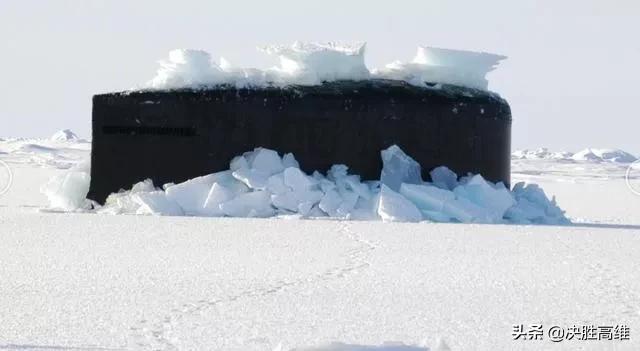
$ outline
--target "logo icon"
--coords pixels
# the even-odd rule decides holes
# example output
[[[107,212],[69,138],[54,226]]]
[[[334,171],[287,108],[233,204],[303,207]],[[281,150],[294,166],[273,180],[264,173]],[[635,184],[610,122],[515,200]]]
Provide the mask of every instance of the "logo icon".
[[[3,194],[7,193],[11,186],[13,181],[13,174],[8,164],[0,159],[0,196],[5,195]]]
[[[637,160],[629,165],[626,172],[625,177],[625,181],[627,186],[631,191],[633,193],[640,196],[640,160]]]

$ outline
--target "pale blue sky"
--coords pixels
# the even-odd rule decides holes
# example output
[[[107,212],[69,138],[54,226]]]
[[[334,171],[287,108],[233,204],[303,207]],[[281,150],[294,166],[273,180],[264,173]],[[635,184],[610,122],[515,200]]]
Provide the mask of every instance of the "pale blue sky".
[[[576,150],[585,147],[618,147],[640,155],[640,126],[636,103],[640,102],[640,43],[640,5],[634,0],[577,0],[391,1],[325,1],[279,0],[268,1],[138,0],[0,0],[0,136],[47,136],[59,129],[70,128],[86,138],[90,136],[91,94],[126,89],[153,78],[159,61],[171,48],[199,48],[227,58],[235,65],[265,67],[275,64],[275,60],[256,51],[255,47],[271,43],[288,44],[294,41],[368,41],[367,63],[371,69],[396,59],[409,60],[418,45],[487,51],[506,55],[510,58],[490,75],[490,87],[509,100],[513,111],[513,148],[546,146],[556,149]]]

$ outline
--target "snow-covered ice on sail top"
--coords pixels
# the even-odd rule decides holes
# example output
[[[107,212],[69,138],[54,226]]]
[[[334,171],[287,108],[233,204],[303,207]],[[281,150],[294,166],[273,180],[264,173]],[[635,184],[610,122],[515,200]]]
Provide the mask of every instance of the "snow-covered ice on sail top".
[[[443,83],[469,87],[484,90],[488,90],[488,82],[486,75],[495,69],[500,61],[507,58],[504,56],[466,51],[427,47],[419,47],[416,55],[412,61],[407,63],[398,61],[389,64],[382,68],[372,72],[374,77],[403,80],[415,85],[425,85],[425,83]]]
[[[370,75],[364,61],[365,44],[348,45],[295,42],[292,46],[268,46],[261,49],[262,52],[279,57],[280,65],[269,69],[263,70],[252,68],[241,68],[235,67],[222,57],[219,64],[213,61],[210,54],[203,50],[183,49],[171,50],[168,60],[160,61],[160,67],[156,76],[147,84],[147,88],[160,89],[199,88],[226,84],[241,87],[261,87],[269,85],[281,86],[292,85],[319,85],[324,81],[347,80],[359,80],[368,79]]]
[[[365,44],[345,45],[340,45],[333,43],[326,44],[297,42],[290,46],[269,46],[263,49],[266,53],[279,56],[280,62],[280,67],[276,67],[271,70],[277,73],[281,84],[287,84],[291,82],[303,85],[315,85],[320,84],[324,81],[349,80],[364,80],[370,78],[370,73],[364,62]]]
[[[380,220],[394,222],[417,222],[421,221],[479,223],[529,223],[562,224],[568,222],[562,210],[535,185],[516,184],[512,192],[501,183],[494,184],[485,180],[481,175],[469,175],[460,178],[446,167],[438,167],[430,172],[433,182],[422,181],[420,165],[398,146],[394,145],[381,152],[383,164],[380,181],[364,181],[357,175],[349,174],[347,165],[333,165],[325,176],[317,171],[310,175],[304,173],[292,153],[281,156],[274,150],[259,148],[231,159],[229,170],[202,176],[177,184],[166,184],[162,189],[156,188],[150,179],[136,184],[129,190],[110,195],[102,208],[93,203],[98,213],[129,214],[249,217],[296,216],[307,218],[327,217],[364,220]],[[51,180],[43,189],[52,206],[68,210],[87,209],[92,203],[85,199],[89,184],[88,173],[76,170]]]
[[[487,74],[495,68],[504,56],[467,51],[435,48],[423,46],[419,47],[416,57],[409,63],[396,61],[387,65],[383,68],[370,70],[365,65],[365,44],[309,43],[296,42],[289,46],[265,46],[261,51],[278,57],[280,66],[264,69],[235,67],[222,57],[217,64],[213,61],[210,54],[203,50],[177,49],[170,52],[167,60],[160,61],[160,68],[154,78],[146,84],[145,89],[166,90],[188,88],[203,88],[224,85],[239,87],[253,87],[303,85],[315,85],[338,80],[352,80],[359,81],[373,78],[402,80],[417,86],[431,86],[435,83],[450,84],[485,90],[488,88]]]
[[[227,74],[221,70],[218,66],[212,63],[210,54],[202,50],[182,49],[180,50],[172,50],[169,54],[168,60],[159,61],[160,67],[156,76],[147,84],[151,87],[166,89],[174,89],[186,87],[194,87],[224,83],[227,79]]]

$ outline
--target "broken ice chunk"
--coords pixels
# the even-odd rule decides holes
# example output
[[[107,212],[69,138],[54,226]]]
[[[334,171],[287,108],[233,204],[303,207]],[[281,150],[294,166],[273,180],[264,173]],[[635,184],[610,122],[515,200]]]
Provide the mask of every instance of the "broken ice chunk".
[[[400,193],[405,197],[416,205],[420,210],[429,211],[442,212],[444,205],[447,201],[451,201],[455,199],[455,194],[450,191],[441,189],[434,186],[409,184],[403,183],[400,188]]]
[[[145,180],[137,183],[133,185],[130,191],[133,195],[133,193],[146,192],[151,192],[156,190],[152,180],[151,179],[147,179]]]
[[[319,204],[319,208],[330,216],[334,217],[338,216],[337,210],[342,202],[343,200],[341,196],[337,191],[333,189],[328,189],[325,193]]]
[[[140,205],[135,214],[162,216],[182,216],[184,213],[181,207],[174,201],[170,199],[164,191],[155,191],[151,192],[139,192],[132,195],[133,201]]]
[[[271,205],[270,193],[266,191],[254,191],[239,195],[233,199],[220,205],[220,208],[225,215],[232,217],[270,217],[274,215],[275,211]]]
[[[336,184],[333,182],[327,179],[321,179],[320,182],[320,187],[322,191],[326,193],[327,192],[331,190],[336,190],[337,188]]]
[[[386,185],[383,184],[381,188],[377,212],[384,222],[418,222],[422,219],[422,215],[418,208],[410,201],[400,194],[394,191]]]
[[[509,219],[511,222],[523,224],[528,224],[534,222],[542,222],[546,216],[544,209],[538,206],[534,203],[523,197],[523,198],[518,199],[517,204],[509,209],[505,214],[505,218]]]
[[[223,171],[219,172],[209,175],[210,181],[211,179],[211,184],[217,183],[231,190],[236,194],[243,193],[249,191],[249,187],[245,184],[234,177],[231,170],[226,170],[228,171]]]
[[[131,190],[127,191],[122,190],[117,193],[113,193],[108,196],[103,207],[98,210],[99,213],[114,214],[120,214],[124,213],[128,214],[132,213],[136,213],[140,206],[140,203],[134,201],[132,197],[133,194],[156,191],[156,189],[153,183],[149,178],[145,180],[137,183],[132,186]]]
[[[310,203],[313,205],[317,204],[322,199],[323,195],[322,191],[316,190],[308,190],[303,192],[297,193],[297,196],[300,201],[306,203]]]
[[[235,156],[230,163],[230,171],[234,171],[238,170],[242,168],[250,168],[249,164],[248,162],[244,156]]]
[[[317,181],[313,178],[306,175],[301,170],[297,168],[290,167],[284,170],[284,181],[285,185],[289,187],[294,191],[303,191],[307,190],[316,185],[317,185]]]
[[[434,185],[440,188],[448,190],[453,190],[457,185],[457,175],[452,171],[448,168],[444,166],[440,166],[432,170],[430,173],[431,178]]]
[[[381,174],[380,181],[394,191],[399,191],[401,183],[417,184],[421,184],[422,182],[420,165],[413,159],[402,151],[397,145],[393,145],[385,150],[380,151],[383,163],[383,167]]]
[[[512,192],[517,202],[516,208],[509,209],[506,217],[518,219],[518,211],[522,212],[521,217],[528,219],[534,223],[543,224],[566,224],[571,222],[565,216],[563,211],[556,205],[555,198],[549,200],[543,190],[535,184],[527,184],[520,182],[515,185]],[[540,215],[541,210],[545,215]]]
[[[346,190],[339,194],[343,200],[336,210],[337,217],[345,218],[352,212],[356,205],[359,197],[354,191]]]
[[[284,173],[277,173],[268,178],[267,182],[266,189],[273,194],[282,194],[291,191],[291,188],[287,187],[284,182]]]
[[[364,182],[368,187],[370,191],[374,194],[379,193],[381,185],[380,181],[378,180],[374,180],[376,181],[366,181]]]
[[[437,211],[421,210],[422,213],[425,218],[431,221],[444,223],[451,222],[452,218],[448,215],[442,212]]]
[[[454,200],[446,202],[443,209],[443,213],[449,217],[454,218],[463,223],[493,223],[496,219],[487,210],[479,206],[464,198],[458,198]]]
[[[502,185],[491,186],[481,175],[475,175],[468,179],[466,183],[455,188],[454,192],[458,198],[464,198],[477,205],[482,208],[486,209],[492,219],[491,222],[497,222],[502,219],[506,211],[511,207],[517,203],[511,193]]]
[[[298,205],[298,209],[297,210],[298,214],[304,217],[306,217],[314,206],[311,202],[303,202]]]
[[[42,193],[46,195],[49,201],[51,207],[66,210],[86,209],[90,207],[90,203],[86,198],[89,190],[90,180],[89,173],[72,171],[52,178],[40,189]]]
[[[357,194],[361,197],[365,199],[371,199],[372,195],[367,185],[360,182],[360,177],[356,175],[351,175],[344,178],[346,185]]]
[[[286,168],[292,167],[295,168],[300,168],[298,161],[297,161],[292,153],[288,153],[283,156],[282,161],[283,167]]]
[[[229,201],[234,198],[235,194],[233,191],[218,183],[214,183],[209,191],[201,212],[203,215],[212,216],[220,216],[224,215],[223,211],[219,208],[221,204]]]
[[[250,164],[251,169],[259,171],[266,174],[267,177],[274,174],[281,172],[285,169],[284,168],[282,160],[276,151],[268,149],[262,148],[256,148],[253,152],[253,158]]]
[[[307,211],[311,209],[311,207],[320,201],[324,194],[320,191],[315,191],[305,190],[299,192],[291,191],[280,194],[273,195],[271,196],[272,202],[274,206],[280,209],[285,209],[294,212],[298,211],[301,205],[305,205],[303,208],[308,207]]]
[[[212,177],[203,177],[195,178],[179,184],[167,187],[165,191],[168,198],[179,205],[187,215],[201,215],[203,208],[206,199],[212,184],[209,182]]]
[[[256,190],[262,190],[266,189],[268,179],[270,175],[269,173],[258,169],[252,169],[242,168],[237,170],[232,173],[233,177],[240,181],[250,188]]]
[[[319,172],[317,170],[312,173],[312,176],[316,181],[321,182],[321,181],[326,179],[324,175],[323,175]]]
[[[332,166],[327,173],[327,178],[332,181],[336,181],[347,176],[348,171],[348,167],[345,165],[341,164],[337,164]]]
[[[320,209],[318,205],[314,205],[308,213],[307,216],[309,218],[318,218],[327,217],[327,214]]]
[[[349,215],[347,219],[354,220],[379,220],[381,219],[377,212],[377,208],[379,200],[379,196],[375,195],[367,199],[360,197],[359,198],[354,208]]]

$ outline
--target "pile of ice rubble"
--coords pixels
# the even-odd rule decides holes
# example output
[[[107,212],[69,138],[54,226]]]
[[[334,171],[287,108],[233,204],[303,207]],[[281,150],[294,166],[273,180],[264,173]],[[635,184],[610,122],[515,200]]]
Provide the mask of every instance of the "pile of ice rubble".
[[[619,149],[593,148],[587,148],[575,153],[563,151],[564,152],[555,152],[551,151],[546,148],[537,148],[539,149],[531,150],[526,149],[516,151],[512,153],[512,159],[544,160],[567,161],[571,162],[575,161],[582,162],[600,162],[625,163],[632,163],[638,160],[638,158],[629,153]]]
[[[129,190],[110,195],[103,206],[93,205],[97,213],[164,215],[176,216],[281,217],[320,218],[328,217],[345,219],[408,222],[420,221],[478,223],[525,223],[558,224],[568,223],[561,209],[535,184],[517,183],[511,191],[501,183],[495,184],[488,182],[480,175],[469,175],[460,178],[446,167],[435,168],[429,173],[433,182],[423,182],[420,165],[395,145],[381,152],[383,167],[379,181],[362,181],[358,175],[349,174],[346,165],[333,165],[325,176],[317,171],[310,175],[304,173],[292,154],[279,155],[276,151],[260,148],[236,157],[231,161],[229,170],[207,175],[176,184],[165,184],[161,190],[148,180],[137,183]],[[49,198],[52,207],[68,210],[91,208],[91,202],[85,199],[90,179],[86,169],[78,169],[51,180],[41,189]]]
[[[341,80],[364,80],[372,78],[403,80],[411,84],[421,86],[430,86],[435,83],[451,84],[484,90],[488,89],[487,73],[495,69],[498,63],[507,57],[492,54],[426,47],[419,47],[415,58],[410,62],[395,61],[380,69],[369,70],[364,63],[365,44],[348,45],[295,42],[292,46],[271,46],[261,49],[267,54],[278,56],[281,65],[266,70],[234,67],[222,57],[218,63],[213,61],[210,54],[203,50],[179,49],[170,52],[168,60],[159,62],[161,66],[156,75],[144,88],[161,90],[187,88],[200,88],[209,86],[228,85],[239,87],[252,87],[302,85],[317,85],[323,82]]]

